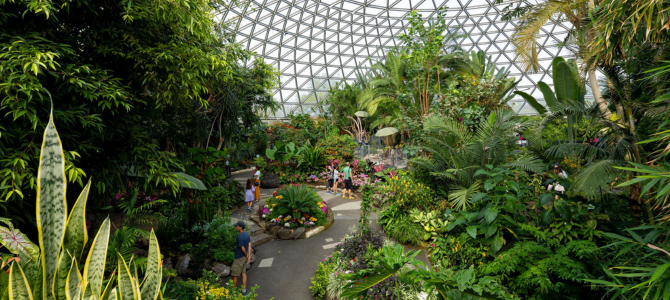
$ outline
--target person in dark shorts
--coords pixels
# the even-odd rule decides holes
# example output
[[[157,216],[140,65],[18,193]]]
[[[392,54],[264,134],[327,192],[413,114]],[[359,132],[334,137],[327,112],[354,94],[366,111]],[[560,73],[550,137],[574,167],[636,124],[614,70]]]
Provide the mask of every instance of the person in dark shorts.
[[[251,250],[250,236],[248,232],[245,232],[245,224],[243,221],[239,221],[234,225],[235,229],[239,234],[237,238],[237,244],[236,244],[234,260],[231,269],[231,274],[233,277],[234,287],[237,287],[238,277],[242,276],[242,283],[241,285],[243,294],[246,296],[247,295],[246,288],[247,280],[246,271],[246,267],[250,262],[250,248]]]
[[[343,171],[344,175],[344,183],[345,185],[342,199],[346,199],[346,195],[348,191],[349,193],[349,199],[354,199],[353,194],[352,174],[352,170],[349,162],[346,162],[346,166]]]
[[[326,187],[327,193],[332,194],[333,194],[332,187],[333,189],[333,167],[331,159],[326,162],[326,169],[327,185]]]

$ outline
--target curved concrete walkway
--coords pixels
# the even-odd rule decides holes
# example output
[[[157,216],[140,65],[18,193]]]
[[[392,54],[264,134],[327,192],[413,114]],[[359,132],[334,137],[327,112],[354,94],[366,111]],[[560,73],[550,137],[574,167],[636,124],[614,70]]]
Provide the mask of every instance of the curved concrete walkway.
[[[249,287],[257,285],[258,300],[265,300],[274,298],[274,300],[307,300],[314,299],[309,288],[311,284],[311,279],[314,275],[319,263],[323,261],[333,250],[336,244],[348,233],[350,228],[358,227],[360,212],[360,198],[352,200],[344,199],[339,196],[328,194],[323,190],[318,190],[318,195],[322,197],[331,208],[335,216],[335,222],[329,229],[309,239],[295,240],[272,240],[256,247],[256,260],[251,269],[247,271]],[[261,189],[262,200],[268,198],[274,190]],[[234,179],[246,181],[252,174],[237,174]],[[380,229],[376,222],[372,222],[375,229]],[[376,215],[372,215],[370,219],[376,219]],[[255,206],[253,213],[258,210]]]

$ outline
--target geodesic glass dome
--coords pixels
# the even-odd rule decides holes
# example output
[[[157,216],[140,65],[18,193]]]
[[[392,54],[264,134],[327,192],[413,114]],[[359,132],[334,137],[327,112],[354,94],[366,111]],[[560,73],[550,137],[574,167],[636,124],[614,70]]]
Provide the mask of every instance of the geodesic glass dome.
[[[511,75],[521,80],[517,88],[542,100],[542,95],[535,84],[543,80],[551,85],[551,61],[555,56],[572,57],[572,51],[561,45],[567,37],[571,25],[567,23],[551,22],[545,25],[538,40],[539,57],[542,68],[539,73],[523,73],[515,62],[514,49],[510,41],[517,22],[501,20],[503,10],[509,3],[496,4],[495,0],[454,0],[450,1],[398,0],[255,0],[246,8],[232,8],[222,18],[237,25],[237,41],[276,67],[281,73],[281,86],[275,91],[274,98],[283,105],[274,117],[281,118],[292,113],[315,113],[320,111],[331,87],[341,80],[354,82],[357,67],[364,72],[377,60],[383,57],[386,49],[400,45],[398,37],[408,26],[406,19],[408,12],[415,10],[428,19],[435,16],[437,8],[447,7],[447,22],[449,27],[457,27],[468,36],[458,42],[465,51],[485,51],[487,56],[491,56],[497,67],[511,69]],[[519,115],[533,115],[537,112],[521,98],[517,96],[509,103]]]

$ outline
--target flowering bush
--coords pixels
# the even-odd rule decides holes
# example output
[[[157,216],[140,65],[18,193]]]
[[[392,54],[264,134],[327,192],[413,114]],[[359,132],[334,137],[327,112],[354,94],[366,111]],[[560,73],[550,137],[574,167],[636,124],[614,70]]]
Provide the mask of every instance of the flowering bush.
[[[315,148],[321,149],[326,159],[338,160],[342,160],[346,161],[353,158],[353,154],[355,149],[358,145],[351,136],[347,135],[340,135],[342,136],[331,137],[324,139],[320,139],[316,144]]]
[[[429,209],[436,205],[436,201],[434,196],[434,192],[427,186],[419,182],[411,176],[404,174],[398,174],[387,181],[384,186],[384,190],[390,203],[399,205],[404,211],[408,211],[415,207],[423,210]]]
[[[264,206],[258,212],[261,218],[271,223],[281,225],[287,228],[308,227],[319,226],[325,224],[328,211],[327,203],[318,196],[314,190],[302,185],[288,185],[280,187],[279,191],[273,192],[273,196],[267,199]]]

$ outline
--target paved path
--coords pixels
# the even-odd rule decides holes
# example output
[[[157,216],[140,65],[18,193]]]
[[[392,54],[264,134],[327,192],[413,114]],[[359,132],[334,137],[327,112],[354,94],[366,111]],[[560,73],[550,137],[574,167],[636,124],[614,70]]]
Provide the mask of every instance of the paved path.
[[[332,252],[336,244],[353,228],[357,227],[360,214],[360,198],[353,200],[343,199],[339,196],[328,194],[323,190],[319,190],[318,195],[322,197],[332,209],[335,216],[335,222],[329,229],[309,239],[293,240],[273,240],[256,247],[256,261],[251,269],[247,271],[248,278],[248,286],[258,285],[258,300],[265,300],[273,298],[277,300],[309,300],[314,299],[309,288],[311,284],[310,280],[314,275],[319,263]],[[274,190],[266,189],[261,189],[261,200],[269,197]],[[243,173],[233,177],[238,180],[245,180],[252,175]],[[247,214],[243,212],[242,215],[234,213],[233,218],[244,218]],[[373,227],[379,228],[377,224],[373,221]],[[257,210],[255,206],[253,213]],[[375,219],[374,214],[371,218]]]

